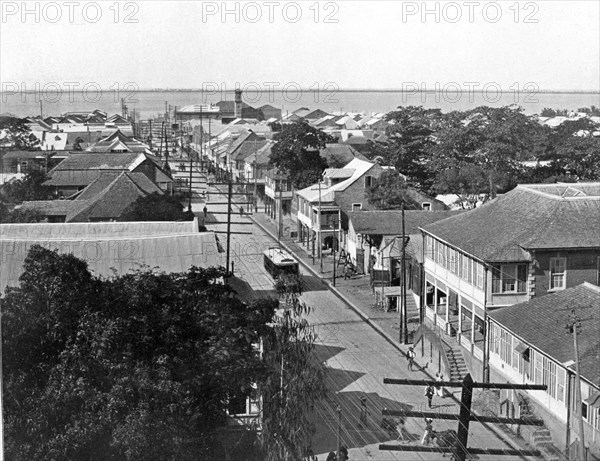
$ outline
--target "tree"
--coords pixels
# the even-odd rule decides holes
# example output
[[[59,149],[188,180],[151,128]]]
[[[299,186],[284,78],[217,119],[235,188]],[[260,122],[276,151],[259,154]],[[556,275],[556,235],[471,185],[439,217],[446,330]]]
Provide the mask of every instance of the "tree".
[[[119,220],[122,221],[188,221],[193,220],[194,215],[184,210],[184,206],[176,197],[167,195],[159,195],[158,192],[139,198],[125,209]]]
[[[556,147],[557,164],[567,173],[573,175],[581,181],[592,181],[600,179],[600,139],[590,135],[585,136],[571,136],[566,139]]]
[[[6,184],[2,190],[2,195],[5,196],[6,200],[13,203],[21,203],[25,201],[48,200],[54,198],[51,188],[43,184],[48,178],[46,174],[42,171],[36,170],[32,170],[25,174],[23,179],[13,181]]]
[[[439,193],[487,193],[493,197],[499,192],[512,189],[522,168],[520,162],[532,158],[534,137],[542,128],[532,119],[524,115],[521,109],[509,107],[494,108],[488,107],[480,107],[465,113],[459,113],[446,117],[444,123],[436,135],[437,141],[432,150],[432,159],[429,167],[434,177],[434,190]],[[481,179],[485,178],[485,185]]]
[[[303,122],[284,125],[281,131],[274,136],[275,143],[272,150],[269,163],[288,175],[294,186],[299,189],[309,186],[318,180],[327,165],[326,161],[320,156],[320,152],[327,144],[335,141],[333,137]]]
[[[382,210],[389,210],[400,209],[403,202],[407,208],[413,208],[413,205],[408,195],[406,182],[400,173],[395,170],[386,170],[379,176],[375,182],[367,191],[367,196],[369,203]]]
[[[430,156],[429,151],[436,141],[433,136],[442,115],[440,109],[424,109],[423,107],[410,106],[406,107],[400,107],[395,111],[388,113],[385,118],[391,125],[385,129],[388,140],[388,144],[379,146],[379,151],[389,149],[388,153],[378,152],[386,164],[390,160],[399,172],[406,175],[409,185],[419,189],[428,189],[431,184],[429,171],[427,169],[427,164]]]
[[[4,132],[6,136],[4,140],[11,148],[18,150],[39,150],[39,140],[31,132],[26,120],[10,116],[2,116],[0,119],[0,132]]]
[[[263,426],[262,439],[267,461],[278,461],[286,459],[299,460],[312,454],[310,447],[316,430],[312,413],[316,402],[328,395],[325,380],[325,366],[316,358],[315,347],[316,335],[304,317],[310,313],[310,308],[299,301],[303,284],[297,276],[283,276],[276,281],[275,288],[280,296],[285,298],[285,308],[281,309],[264,341],[264,349],[265,363],[269,366],[271,371],[260,386],[263,399]]]
[[[218,282],[227,274],[224,268],[192,269],[182,274],[162,274],[146,268],[118,277],[100,279],[91,275],[85,263],[71,255],[62,255],[34,245],[25,260],[19,287],[7,289],[3,300],[3,340],[5,443],[7,458],[18,461],[91,459],[98,460],[169,460],[224,459],[224,452],[215,435],[215,430],[225,424],[228,402],[263,380],[268,370],[255,349],[261,337],[272,334],[268,324],[273,317],[277,300],[260,300],[248,305],[233,297],[230,287]]]
[[[42,221],[46,218],[39,210],[35,209],[22,210],[17,208],[9,211],[9,209],[4,203],[0,202],[0,223],[37,223]]]

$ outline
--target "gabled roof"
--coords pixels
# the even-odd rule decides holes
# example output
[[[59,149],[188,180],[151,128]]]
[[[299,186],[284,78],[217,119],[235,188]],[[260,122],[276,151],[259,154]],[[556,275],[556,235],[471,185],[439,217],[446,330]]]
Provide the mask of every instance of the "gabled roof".
[[[67,222],[71,220],[76,215],[87,207],[87,201],[63,200],[47,200],[45,201],[27,201],[22,203],[18,208],[22,210],[39,210],[44,216],[55,217],[59,217],[64,216]]]
[[[530,250],[557,249],[600,248],[600,233],[597,226],[600,221],[600,183],[577,183],[573,184],[548,184],[520,185],[511,191],[488,203],[462,214],[437,223],[425,226],[423,231],[484,261],[527,261],[531,259]]]
[[[260,149],[267,144],[267,139],[260,139],[247,141],[240,146],[237,150],[235,157],[235,161],[240,161],[249,158],[254,162],[254,154],[258,159],[259,151]]]
[[[356,158],[343,167],[346,169],[352,169],[354,171],[351,177],[343,181],[328,188],[321,184],[320,188],[321,196],[321,201],[333,202],[335,197],[335,192],[339,192],[345,190],[356,181],[367,173],[376,164]],[[297,192],[298,195],[302,197],[310,203],[315,202],[319,199],[319,187],[317,183]]]
[[[399,210],[378,210],[376,211],[360,211],[347,213],[349,219],[355,232],[359,234],[380,235],[401,235],[402,229],[402,212]],[[420,233],[420,228],[428,224],[443,220],[449,217],[461,213],[461,211],[433,211],[407,210],[405,213],[405,231],[406,235]]]
[[[575,360],[572,335],[565,330],[565,326],[570,322],[572,313],[570,308],[575,308],[578,315],[586,319],[578,335],[580,366],[581,375],[595,385],[600,387],[600,288],[587,282],[577,286],[555,293],[534,298],[530,301],[494,310],[488,314],[494,320],[522,340],[562,364]]]
[[[136,139],[125,135],[119,128],[105,138],[98,141],[87,149],[91,152],[111,152],[117,150],[126,150],[129,152],[145,152],[150,153],[148,146]]]
[[[339,179],[341,178],[345,179],[349,178],[354,174],[355,170],[350,168],[326,168],[323,174],[323,178]]]
[[[120,169],[124,170],[129,168],[140,157],[145,158],[145,154],[135,153],[71,153],[68,157],[55,167],[49,174],[51,176],[53,172],[61,170],[112,169]]]
[[[326,147],[320,151],[320,156],[325,159],[328,163],[335,157],[343,162],[347,163],[356,158],[367,161],[366,157],[351,146],[346,144],[326,144]]]
[[[320,109],[316,109],[304,115],[304,118],[308,120],[316,120],[329,115],[328,113]]]
[[[134,176],[129,172],[122,172],[103,190],[93,198],[87,201],[88,205],[71,219],[73,221],[85,222],[91,219],[115,219],[121,216],[125,209],[139,198],[147,195],[151,193],[163,194],[163,191],[146,178],[144,174],[140,173]]]

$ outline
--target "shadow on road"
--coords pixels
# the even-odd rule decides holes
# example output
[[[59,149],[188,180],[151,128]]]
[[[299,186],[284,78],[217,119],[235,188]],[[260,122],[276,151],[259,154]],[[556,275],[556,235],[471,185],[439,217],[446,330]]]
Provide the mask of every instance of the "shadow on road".
[[[396,441],[408,444],[418,442],[422,434],[410,432],[404,428],[401,438],[394,422],[391,426],[382,423],[382,410],[386,408],[396,410],[412,410],[412,405],[384,398],[374,393],[366,393],[354,391],[334,393],[319,404],[315,414],[316,434],[313,440],[313,452],[318,453],[324,453],[337,449],[338,425],[340,426],[341,444],[349,448],[359,448],[369,445]],[[341,410],[341,417],[338,424],[338,406]]]

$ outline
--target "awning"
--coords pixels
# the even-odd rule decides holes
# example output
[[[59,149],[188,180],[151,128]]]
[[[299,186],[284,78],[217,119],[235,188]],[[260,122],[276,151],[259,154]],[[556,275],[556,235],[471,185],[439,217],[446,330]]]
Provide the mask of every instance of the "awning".
[[[584,402],[590,406],[600,407],[600,393],[598,392],[592,392],[590,396],[586,399],[582,401]]]
[[[519,354],[524,354],[529,350],[529,346],[525,343],[521,342],[519,342],[515,348],[516,352],[521,353]]]

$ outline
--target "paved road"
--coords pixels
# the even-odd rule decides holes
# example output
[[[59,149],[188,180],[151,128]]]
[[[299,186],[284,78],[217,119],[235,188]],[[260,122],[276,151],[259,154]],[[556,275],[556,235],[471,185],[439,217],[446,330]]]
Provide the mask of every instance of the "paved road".
[[[327,380],[332,395],[317,406],[315,417],[317,432],[313,441],[313,449],[319,460],[324,460],[328,452],[337,448],[338,418],[337,407],[341,409],[340,429],[342,444],[348,447],[351,460],[442,460],[440,453],[428,454],[413,452],[388,452],[377,449],[380,443],[397,442],[380,427],[382,408],[426,410],[422,388],[383,385],[383,377],[429,379],[423,372],[408,372],[404,356],[337,297],[317,278],[302,269],[308,287],[301,299],[314,308],[308,318],[318,333],[317,351],[319,358],[329,366]],[[272,290],[272,280],[262,266],[262,251],[275,244],[272,239],[251,222],[249,216],[240,216],[238,207],[234,205],[232,232],[251,232],[251,234],[231,236],[231,259],[235,265],[235,275],[249,283],[242,290]],[[512,448],[506,440],[501,440],[496,434],[476,423],[471,423],[469,446],[483,448]],[[225,196],[210,193],[208,205],[209,213],[206,223],[208,230],[225,231],[226,226],[215,221],[226,222],[226,215],[212,215],[213,211],[226,211]],[[419,444],[424,428],[423,420],[409,418],[406,425],[405,439],[407,444]],[[458,407],[452,400],[438,398],[433,404],[439,412],[458,413]],[[455,429],[457,424],[437,419],[434,423],[435,430]],[[493,460],[521,460],[529,458],[510,456],[482,456],[472,459]],[[367,414],[365,422],[361,421],[361,397],[366,397]],[[219,234],[221,242],[225,245],[225,234]]]

